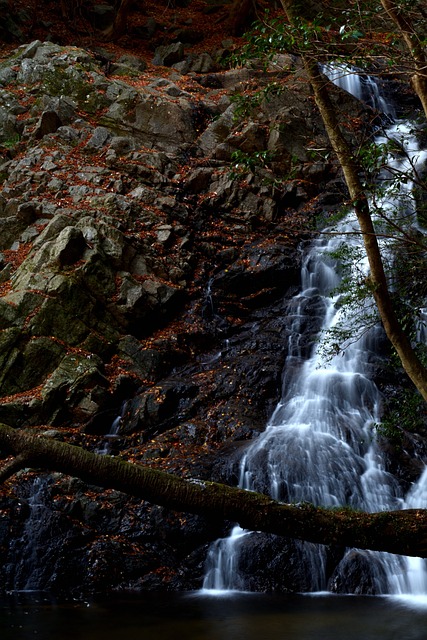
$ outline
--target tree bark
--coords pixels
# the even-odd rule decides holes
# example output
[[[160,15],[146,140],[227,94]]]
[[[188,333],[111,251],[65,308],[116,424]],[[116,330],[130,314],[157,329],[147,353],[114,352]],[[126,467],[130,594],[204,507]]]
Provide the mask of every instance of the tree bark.
[[[325,509],[304,503],[295,505],[280,503],[265,495],[211,482],[192,479],[184,479],[161,471],[130,463],[115,457],[97,455],[75,446],[0,424],[0,447],[3,452],[26,457],[27,463],[35,467],[59,472],[78,477],[87,482],[105,488],[112,488],[174,510],[194,513],[216,519],[224,519],[239,523],[245,529],[261,531],[327,545],[332,544],[423,557],[427,557],[427,510],[409,510],[368,514],[347,509]]]
[[[228,15],[228,28],[231,34],[237,36],[241,36],[249,27],[255,18],[255,0],[234,0],[231,6],[227,7]]]
[[[404,41],[415,64],[415,72],[412,78],[412,82],[414,89],[418,95],[422,104],[424,112],[427,119],[427,58],[423,44],[421,43],[413,26],[395,0],[381,0],[381,3],[385,10],[400,32]]]
[[[126,30],[128,17],[132,4],[133,0],[121,0],[118,9],[117,9],[113,23],[102,32],[103,39],[109,41],[116,40],[124,34]]]
[[[317,106],[333,149],[341,166],[359,224],[370,268],[370,279],[374,298],[387,336],[395,349],[406,372],[423,397],[427,402],[427,371],[415,352],[408,337],[403,330],[394,309],[389,290],[373,222],[371,217],[367,195],[364,190],[359,176],[362,172],[361,168],[355,157],[342,132],[327,87],[328,82],[321,73],[317,62],[312,60],[308,54],[301,53],[302,60],[312,88]],[[295,23],[294,0],[281,0],[284,9],[290,24]]]

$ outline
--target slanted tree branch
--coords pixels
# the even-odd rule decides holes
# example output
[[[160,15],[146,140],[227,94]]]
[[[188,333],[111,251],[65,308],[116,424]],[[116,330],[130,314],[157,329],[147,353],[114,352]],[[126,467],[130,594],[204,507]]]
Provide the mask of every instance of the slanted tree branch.
[[[324,509],[305,503],[297,505],[280,503],[265,495],[213,482],[182,478],[151,468],[127,462],[119,458],[94,454],[79,447],[0,424],[0,449],[4,452],[23,457],[35,467],[75,476],[89,483],[105,488],[112,488],[174,510],[194,513],[218,520],[224,519],[239,523],[243,528],[296,538],[326,545],[332,544],[423,557],[427,557],[427,511],[415,509],[368,514],[347,509]]]

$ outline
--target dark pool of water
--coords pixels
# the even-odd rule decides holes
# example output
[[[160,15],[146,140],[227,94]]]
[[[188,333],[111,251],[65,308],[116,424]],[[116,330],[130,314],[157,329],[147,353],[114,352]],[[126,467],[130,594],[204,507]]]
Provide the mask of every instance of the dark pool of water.
[[[321,595],[309,596],[271,596],[256,594],[245,594],[215,597],[197,594],[156,594],[151,593],[129,598],[118,598],[94,602],[56,603],[41,594],[18,594],[0,602],[0,640],[51,640],[273,640],[427,640],[427,600],[405,602],[389,598]]]

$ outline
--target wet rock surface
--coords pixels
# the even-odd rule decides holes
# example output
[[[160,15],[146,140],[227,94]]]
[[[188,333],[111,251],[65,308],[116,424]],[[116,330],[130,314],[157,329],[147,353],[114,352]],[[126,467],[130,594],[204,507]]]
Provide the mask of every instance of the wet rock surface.
[[[328,146],[306,85],[290,57],[278,75],[287,90],[249,116],[239,115],[229,96],[258,86],[275,76],[250,69],[217,71],[210,56],[186,58],[180,44],[156,51],[155,65],[173,65],[167,77],[158,77],[133,59],[118,60],[107,75],[98,57],[81,49],[36,41],[18,48],[11,58],[0,63],[0,366],[0,420],[16,427],[30,427],[98,452],[114,423],[116,430],[108,445],[108,453],[186,476],[237,483],[239,458],[247,442],[262,431],[281,393],[282,372],[292,320],[291,296],[298,290],[302,248],[318,216],[327,217],[340,203],[346,192],[336,168],[325,157],[313,161],[308,149]],[[225,531],[224,526],[187,514],[176,514],[111,491],[102,491],[61,475],[47,476],[37,486],[30,470],[9,481],[0,501],[0,578],[6,590],[36,588],[76,595],[132,589],[191,589],[201,587],[207,544]],[[304,590],[303,570],[287,542],[277,559],[278,542],[269,541],[271,568],[267,582],[259,567],[265,561],[252,557],[251,587],[261,590]],[[357,118],[359,129],[371,117],[360,104],[338,90],[343,119]],[[308,349],[318,328],[314,311],[303,338]],[[272,154],[269,162],[254,165],[250,158],[267,148]],[[290,581],[280,581],[281,570],[292,562]],[[21,552],[31,538],[32,552]]]

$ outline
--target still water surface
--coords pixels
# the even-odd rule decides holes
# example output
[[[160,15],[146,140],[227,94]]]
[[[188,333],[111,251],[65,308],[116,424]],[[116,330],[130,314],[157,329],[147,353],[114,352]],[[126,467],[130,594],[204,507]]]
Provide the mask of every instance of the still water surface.
[[[38,594],[22,594],[0,602],[0,640],[119,640],[331,640],[427,640],[427,600],[405,602],[391,597],[311,595],[271,596],[256,594],[239,594],[215,597],[198,594],[157,594],[149,593],[134,597],[82,603],[57,603]]]

